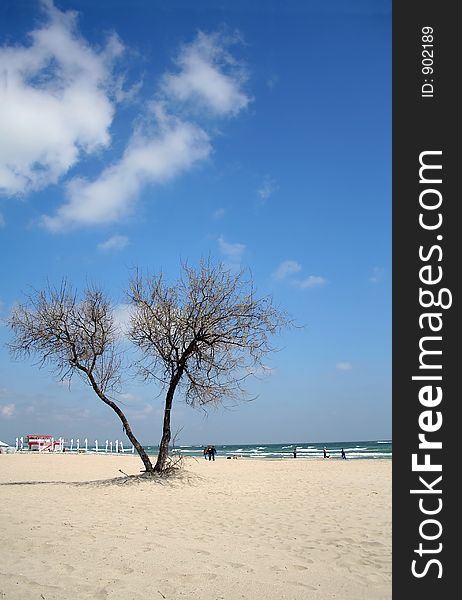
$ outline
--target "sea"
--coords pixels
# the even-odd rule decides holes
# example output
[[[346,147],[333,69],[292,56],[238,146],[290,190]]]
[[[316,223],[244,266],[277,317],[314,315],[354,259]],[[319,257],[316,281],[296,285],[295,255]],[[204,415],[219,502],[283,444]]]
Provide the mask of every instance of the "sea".
[[[277,460],[294,458],[293,452],[296,447],[296,459],[312,459],[323,458],[324,446],[330,459],[341,459],[341,451],[343,447],[347,459],[369,459],[379,460],[392,458],[392,440],[373,440],[371,441],[339,442],[319,442],[272,444],[263,444],[215,445],[218,457],[236,457],[250,459],[272,459]],[[188,456],[204,458],[203,451],[205,446],[181,445],[173,448],[173,453]],[[148,454],[157,455],[158,446],[145,446]]]
[[[270,459],[277,460],[294,458],[294,449],[296,449],[296,459],[312,459],[323,458],[324,453],[323,449],[325,448],[330,459],[341,459],[341,451],[343,447],[347,459],[392,459],[392,440],[385,440],[324,442],[305,442],[276,444],[272,443],[215,445],[216,457],[232,458],[234,457],[250,459]],[[204,445],[177,445],[170,448],[170,452],[178,455],[204,458]],[[93,444],[87,443],[87,451],[103,453],[109,451],[109,445],[106,451],[105,445],[99,444],[98,451]],[[66,451],[77,451],[77,440],[63,440]],[[157,456],[159,447],[155,445],[145,445],[144,448],[149,455]],[[123,447],[123,453],[135,452],[133,448],[128,444]],[[110,451],[116,452],[116,442],[111,442]],[[80,440],[80,448],[85,448],[85,440]],[[23,449],[27,450],[27,438]]]

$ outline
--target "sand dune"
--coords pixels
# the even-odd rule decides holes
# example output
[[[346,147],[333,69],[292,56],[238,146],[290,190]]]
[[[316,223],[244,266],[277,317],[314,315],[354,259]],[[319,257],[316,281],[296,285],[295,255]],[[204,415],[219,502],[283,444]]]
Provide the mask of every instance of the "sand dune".
[[[111,480],[121,476],[119,468],[131,475],[139,472],[141,463],[135,456],[79,455],[13,455],[0,455],[0,524],[3,532],[0,553],[0,598],[23,600],[27,599],[176,600],[304,600],[309,599],[378,600],[391,598],[391,461],[255,460],[218,460],[214,462],[188,459],[180,476],[166,482]]]

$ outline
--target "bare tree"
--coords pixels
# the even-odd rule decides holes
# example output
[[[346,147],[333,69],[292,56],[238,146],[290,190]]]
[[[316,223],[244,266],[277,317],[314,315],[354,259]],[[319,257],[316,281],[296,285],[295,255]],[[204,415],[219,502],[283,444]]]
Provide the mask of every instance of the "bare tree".
[[[120,356],[117,351],[117,342],[119,335],[114,319],[112,307],[102,291],[94,288],[86,290],[82,301],[78,301],[75,293],[65,281],[60,288],[49,287],[43,291],[35,291],[30,294],[26,305],[19,304],[15,307],[9,320],[9,325],[14,333],[14,340],[9,345],[11,351],[18,357],[37,356],[39,366],[50,365],[61,380],[70,378],[76,373],[82,376],[101,400],[115,411],[122,423],[123,429],[140,456],[147,473],[154,473],[151,461],[142,446],[134,435],[126,417],[116,402],[110,398],[110,394],[118,390],[120,382]]]
[[[169,286],[162,274],[152,277],[143,277],[138,271],[131,282],[129,295],[134,309],[131,316],[130,338],[141,351],[142,358],[138,365],[145,379],[156,379],[166,390],[162,436],[155,471],[160,472],[165,468],[171,434],[171,413],[174,396],[177,389],[181,391],[186,402],[192,406],[216,404],[226,399],[238,399],[246,395],[242,384],[247,377],[264,367],[262,360],[272,349],[269,339],[289,322],[285,314],[274,306],[270,298],[256,298],[251,278],[246,279],[244,272],[236,274],[226,269],[221,263],[215,264],[210,260],[202,260],[197,270],[183,263],[181,279]]]

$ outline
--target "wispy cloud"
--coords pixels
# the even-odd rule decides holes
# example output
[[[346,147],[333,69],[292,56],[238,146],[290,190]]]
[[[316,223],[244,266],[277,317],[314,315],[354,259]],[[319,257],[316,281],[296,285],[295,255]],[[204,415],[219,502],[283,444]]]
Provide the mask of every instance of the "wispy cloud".
[[[10,404],[5,404],[0,407],[0,415],[4,418],[12,418],[14,415],[16,407],[14,403],[8,403]]]
[[[279,76],[277,75],[273,75],[269,77],[266,82],[268,88],[272,90],[279,82]]]
[[[163,183],[175,177],[209,155],[211,148],[207,134],[199,127],[166,114],[158,105],[155,109],[157,125],[154,132],[150,135],[140,131],[134,133],[120,161],[104,170],[97,179],[90,181],[80,178],[72,180],[67,187],[68,202],[60,207],[54,217],[44,217],[43,221],[48,230],[57,231],[75,225],[92,225],[117,221],[130,212],[142,187],[148,183]]]
[[[153,412],[154,408],[152,404],[147,403],[144,399],[137,395],[129,392],[127,393],[123,393],[119,395],[118,399],[120,403],[124,405],[127,416],[131,419],[136,420],[141,420]]]
[[[116,35],[111,36],[104,47],[97,49],[91,47],[77,32],[77,14],[71,11],[62,12],[55,7],[51,0],[41,0],[46,19],[42,25],[29,33],[30,45],[3,46],[0,50],[0,101],[2,108],[0,112],[0,138],[4,141],[0,146],[0,192],[10,195],[21,194],[42,188],[55,182],[80,160],[81,154],[91,154],[110,143],[109,131],[115,110],[112,94],[115,61],[125,50]]]
[[[214,219],[218,220],[222,219],[225,215],[226,213],[226,209],[224,208],[220,208],[216,210],[215,210],[212,216],[213,216]]]
[[[98,245],[98,249],[104,252],[112,251],[116,251],[124,249],[129,243],[129,237],[122,235],[114,235]]]
[[[126,411],[129,418],[136,421],[139,420],[144,420],[154,409],[153,405],[146,403],[140,405],[127,407]]]
[[[378,283],[382,281],[384,277],[384,273],[385,273],[384,269],[380,267],[374,267],[371,275],[368,280],[372,283]]]
[[[318,287],[323,286],[328,282],[325,278],[321,276],[310,275],[302,280],[294,282],[302,289]]]
[[[286,260],[281,263],[273,273],[273,278],[280,281],[286,278],[287,276],[292,275],[300,271],[302,267],[297,261],[293,260]]]
[[[238,242],[234,243],[227,242],[222,234],[218,239],[219,249],[223,256],[227,265],[232,268],[239,268],[241,260],[246,248],[244,244]]]
[[[277,281],[286,281],[292,285],[301,289],[306,289],[324,286],[328,280],[321,276],[315,275],[311,275],[302,279],[292,277],[297,273],[301,272],[302,268],[301,264],[294,260],[287,260],[282,262],[272,274],[273,278]]]
[[[130,304],[124,303],[113,306],[113,314],[115,323],[121,337],[127,336],[129,331],[131,315],[133,310]]]
[[[162,85],[162,90],[166,96],[189,104],[189,108],[207,109],[220,116],[233,115],[237,114],[249,104],[251,98],[242,91],[242,86],[246,78],[246,73],[229,51],[229,46],[236,42],[236,38],[227,37],[218,33],[207,34],[200,31],[193,42],[182,47],[175,61],[178,68],[178,73],[166,73],[163,78]]]
[[[349,362],[338,362],[336,365],[336,369],[346,371],[350,370],[353,368],[351,363]]]
[[[278,187],[276,182],[273,178],[269,176],[265,176],[262,183],[258,189],[257,193],[261,200],[265,201],[276,191]]]

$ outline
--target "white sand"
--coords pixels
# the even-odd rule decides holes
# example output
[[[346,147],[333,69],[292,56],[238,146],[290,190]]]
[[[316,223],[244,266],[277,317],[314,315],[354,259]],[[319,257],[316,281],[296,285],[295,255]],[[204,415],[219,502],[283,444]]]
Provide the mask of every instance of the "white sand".
[[[10,600],[104,600],[311,600],[378,600],[391,598],[391,461],[357,460],[218,460],[188,459],[182,478],[160,482],[144,481],[121,485],[106,481],[120,475],[118,468],[135,475],[143,466],[136,456],[0,454],[0,598]]]

